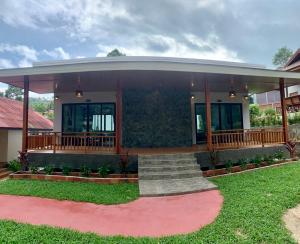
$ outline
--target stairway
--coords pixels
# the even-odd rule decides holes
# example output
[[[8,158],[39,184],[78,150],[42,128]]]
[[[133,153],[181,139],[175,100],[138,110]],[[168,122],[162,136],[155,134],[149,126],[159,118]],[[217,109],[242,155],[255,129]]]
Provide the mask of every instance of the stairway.
[[[193,153],[181,153],[179,154],[148,155],[139,155],[138,158],[139,182],[140,196],[156,196],[171,195],[195,192],[216,189],[215,185],[202,176],[202,172]]]
[[[0,180],[9,176],[9,174],[13,173],[6,168],[0,168]]]

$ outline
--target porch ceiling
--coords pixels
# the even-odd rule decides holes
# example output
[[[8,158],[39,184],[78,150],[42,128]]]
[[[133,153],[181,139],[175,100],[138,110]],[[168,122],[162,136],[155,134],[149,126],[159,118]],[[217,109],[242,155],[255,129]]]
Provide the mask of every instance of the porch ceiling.
[[[286,86],[300,84],[300,73],[264,69],[260,67],[237,63],[208,61],[188,59],[149,57],[119,57],[115,58],[105,58],[63,62],[45,63],[29,68],[8,69],[0,70],[0,81],[12,85],[23,88],[23,79],[24,75],[29,75],[30,79],[30,90],[39,93],[51,93],[55,91],[62,92],[71,92],[75,90],[78,84],[77,77],[80,72],[81,80],[81,88],[85,91],[106,91],[115,90],[117,81],[134,83],[138,84],[152,82],[171,82],[178,83],[187,82],[195,85],[190,88],[195,91],[204,90],[203,81],[206,80],[210,83],[211,90],[218,92],[227,91],[232,88],[238,92],[243,92],[258,93],[278,89],[279,78],[285,78]]]

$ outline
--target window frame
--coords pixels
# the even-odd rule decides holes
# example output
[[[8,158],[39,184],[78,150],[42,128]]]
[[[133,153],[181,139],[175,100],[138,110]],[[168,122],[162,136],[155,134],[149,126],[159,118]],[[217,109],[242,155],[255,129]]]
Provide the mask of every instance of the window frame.
[[[85,105],[87,110],[86,122],[87,124],[86,132],[91,133],[115,133],[116,131],[116,103],[112,102],[95,102],[91,103],[63,103],[62,106],[62,113],[61,111],[62,116],[61,123],[61,127],[62,133],[75,133],[75,131],[71,132],[65,132],[64,129],[64,107],[69,106],[75,107],[76,106]],[[90,118],[90,105],[101,105],[101,115],[103,115],[102,110],[102,105],[112,105],[113,107],[113,116],[114,130],[110,131],[102,130],[102,126],[101,125],[101,130],[97,132],[91,132],[90,129],[89,116]],[[76,109],[75,112],[76,113]],[[76,118],[76,114],[75,115]],[[75,129],[76,131],[76,128]]]

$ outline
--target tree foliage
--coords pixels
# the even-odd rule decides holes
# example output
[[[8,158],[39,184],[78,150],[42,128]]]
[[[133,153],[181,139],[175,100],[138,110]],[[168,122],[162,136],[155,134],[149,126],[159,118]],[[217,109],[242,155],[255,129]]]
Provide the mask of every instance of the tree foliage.
[[[286,47],[279,48],[275,54],[273,58],[273,65],[280,67],[282,67],[286,64],[289,59],[293,54],[293,51],[285,46]]]
[[[5,97],[20,101],[24,100],[23,99],[23,93],[24,95],[23,89],[9,85],[6,91],[5,92]]]
[[[126,56],[126,54],[122,53],[117,49],[115,49],[113,50],[107,54],[107,57],[113,57],[122,56]]]

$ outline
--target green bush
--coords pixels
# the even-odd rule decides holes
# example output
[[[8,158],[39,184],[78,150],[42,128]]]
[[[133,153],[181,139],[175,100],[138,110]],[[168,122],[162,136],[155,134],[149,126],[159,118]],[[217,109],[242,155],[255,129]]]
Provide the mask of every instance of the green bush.
[[[12,172],[17,172],[21,170],[22,166],[20,162],[17,160],[11,160],[10,162],[9,160],[8,166],[9,170],[14,171]]]
[[[106,176],[107,178],[107,176],[110,172],[110,171],[109,167],[105,166],[101,166],[98,170],[99,175],[105,178]]]
[[[44,169],[44,170],[47,176],[48,175],[52,175],[54,170],[54,167],[51,165],[47,165]]]
[[[284,152],[282,150],[278,150],[278,151],[274,153],[274,158],[278,159],[279,160],[285,159],[284,158]]]
[[[227,172],[231,172],[232,166],[233,168],[233,164],[232,160],[227,160],[225,165]]]
[[[260,164],[263,162],[263,158],[261,156],[257,155],[256,155],[254,159],[253,157],[250,161],[250,163],[255,164],[257,167],[261,165]]]
[[[246,159],[242,159],[244,158],[240,159],[237,161],[238,166],[239,164],[244,171],[247,167],[248,160]]]
[[[62,170],[62,174],[66,176],[70,175],[71,169],[71,168],[67,166],[63,166]]]
[[[32,166],[31,165],[30,170],[32,174],[37,174],[38,172],[38,167],[36,166]]]
[[[91,173],[91,169],[90,168],[86,166],[82,166],[80,170],[81,174],[81,176],[85,177],[89,177]]]

